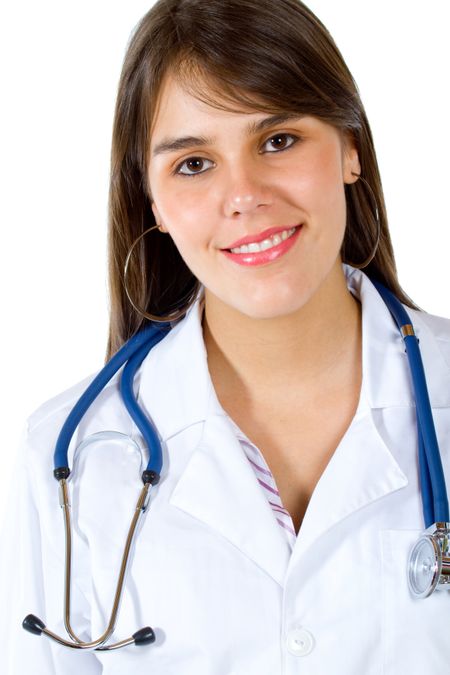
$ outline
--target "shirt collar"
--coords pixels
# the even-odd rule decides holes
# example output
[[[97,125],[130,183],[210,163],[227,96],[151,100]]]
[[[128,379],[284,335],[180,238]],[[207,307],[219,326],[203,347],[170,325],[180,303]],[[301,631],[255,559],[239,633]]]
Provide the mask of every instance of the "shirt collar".
[[[196,300],[183,318],[160,343],[155,346],[143,362],[138,380],[140,402],[151,417],[164,441],[193,424],[202,422],[210,415],[225,414],[217,400],[207,365],[207,354],[203,338],[202,321],[205,288],[201,287]],[[366,406],[373,408],[415,405],[407,356],[402,338],[386,305],[370,279],[363,271],[342,263],[349,290],[362,304],[362,364],[363,378],[359,411]],[[427,314],[405,307],[414,326],[422,355],[432,407],[450,407],[450,369],[443,356],[436,339],[426,319]]]

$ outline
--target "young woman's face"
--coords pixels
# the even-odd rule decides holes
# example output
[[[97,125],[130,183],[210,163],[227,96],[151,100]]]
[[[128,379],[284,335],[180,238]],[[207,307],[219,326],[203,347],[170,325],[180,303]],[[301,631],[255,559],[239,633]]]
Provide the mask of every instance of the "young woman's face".
[[[168,231],[188,267],[204,285],[207,302],[219,301],[252,318],[270,318],[295,312],[311,297],[331,272],[342,272],[339,253],[346,225],[346,208],[344,184],[358,180],[352,173],[360,173],[357,151],[349,145],[345,147],[336,128],[310,116],[267,122],[270,114],[252,111],[239,113],[217,110],[191,96],[169,76],[162,89],[152,132],[148,169],[148,181],[156,222]],[[243,237],[248,248],[239,247]]]

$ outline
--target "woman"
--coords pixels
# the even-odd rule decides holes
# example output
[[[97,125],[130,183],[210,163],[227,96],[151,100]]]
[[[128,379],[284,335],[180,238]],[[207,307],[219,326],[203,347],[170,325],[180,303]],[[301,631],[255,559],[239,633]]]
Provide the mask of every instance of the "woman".
[[[154,628],[154,644],[126,647],[113,653],[70,650],[47,639],[28,635],[20,626],[24,615],[33,611],[59,636],[65,633],[62,613],[64,536],[51,473],[53,451],[61,426],[92,377],[43,405],[30,418],[22,449],[24,472],[21,514],[4,546],[13,552],[3,575],[15,616],[9,615],[1,665],[7,673],[118,673],[139,672],[229,675],[294,673],[391,674],[447,673],[450,650],[445,632],[450,599],[444,590],[417,601],[407,585],[407,554],[424,528],[418,475],[415,403],[403,340],[371,278],[385,284],[409,310],[420,343],[445,473],[450,474],[450,321],[420,311],[403,292],[398,282],[372,135],[355,83],[325,26],[298,0],[262,0],[159,0],[142,20],[129,43],[119,87],[113,137],[110,202],[111,323],[108,358],[151,320],[171,322],[172,329],[147,355],[137,376],[138,400],[163,440],[164,465],[137,541],[112,643],[149,624]],[[116,375],[84,416],[71,443],[74,549],[71,625],[81,641],[97,638],[108,623],[123,545],[139,486],[140,457],[132,449],[145,443],[122,405]],[[125,447],[117,448],[117,432],[127,435]],[[116,437],[93,436],[112,429]]]

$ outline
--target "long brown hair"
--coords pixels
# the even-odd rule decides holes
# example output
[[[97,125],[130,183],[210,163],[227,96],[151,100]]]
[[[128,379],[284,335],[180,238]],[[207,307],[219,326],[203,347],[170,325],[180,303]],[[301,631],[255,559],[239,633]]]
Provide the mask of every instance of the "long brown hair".
[[[381,181],[371,131],[357,86],[329,32],[316,16],[299,0],[159,0],[137,25],[127,48],[118,89],[112,140],[109,204],[109,263],[110,323],[107,358],[116,352],[122,344],[148,322],[131,306],[124,289],[124,264],[129,247],[143,231],[155,224],[146,176],[152,124],[163,79],[170,70],[192,95],[217,108],[233,111],[238,106],[271,113],[291,111],[313,115],[353,138],[359,155],[362,176],[370,185],[373,196],[361,180],[345,185],[347,209],[346,229],[341,251],[342,261],[357,265],[367,259],[377,240],[377,208],[381,229],[380,241],[374,257],[364,270],[369,276],[379,280],[410,308],[419,309],[403,291],[398,281]],[[183,261],[171,239],[156,229],[141,239],[138,255],[130,259],[127,277],[128,287],[139,306],[156,315],[165,315],[178,306],[182,298],[192,300],[198,288],[198,281]]]

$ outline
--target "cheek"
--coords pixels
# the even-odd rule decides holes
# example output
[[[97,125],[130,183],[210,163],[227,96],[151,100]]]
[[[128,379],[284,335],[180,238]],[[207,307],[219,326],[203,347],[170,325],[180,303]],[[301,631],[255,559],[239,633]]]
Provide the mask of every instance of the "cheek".
[[[208,227],[208,220],[205,214],[188,207],[182,208],[172,205],[167,211],[167,217],[164,221],[168,230],[168,236],[171,236],[174,243],[185,263],[197,277],[203,266],[206,258],[205,253],[209,253],[209,247],[211,243],[212,234]]]
[[[212,220],[208,217],[206,201],[197,190],[184,188],[176,189],[171,188],[170,191],[154,189],[153,195],[161,219],[180,251],[193,247],[198,248],[208,238],[208,229],[207,224]]]
[[[323,146],[320,151],[316,151],[307,164],[308,168],[302,176],[299,182],[299,188],[308,198],[308,209],[311,209],[311,214],[314,219],[314,215],[326,217],[327,222],[333,222],[337,227],[340,223],[343,227],[346,222],[341,222],[346,213],[344,184],[339,147],[334,143],[330,143]]]

